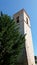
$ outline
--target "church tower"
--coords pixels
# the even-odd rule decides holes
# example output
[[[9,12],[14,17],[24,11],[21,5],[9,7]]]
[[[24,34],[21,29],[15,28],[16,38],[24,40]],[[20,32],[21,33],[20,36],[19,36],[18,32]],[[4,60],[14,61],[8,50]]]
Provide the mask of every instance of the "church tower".
[[[13,15],[14,19],[15,19],[16,23],[19,27],[19,32],[24,35],[25,33],[26,35],[25,39],[26,38],[25,44],[23,45],[25,45],[25,49],[23,49],[23,56],[25,56],[21,58],[24,59],[24,64],[23,65],[35,65],[34,54],[33,50],[32,37],[31,30],[30,19],[28,15],[24,9],[21,10]],[[23,63],[19,64],[17,65],[22,65],[22,64]],[[20,59],[19,58],[19,60],[20,60]],[[22,61],[23,61],[23,60],[22,59]]]

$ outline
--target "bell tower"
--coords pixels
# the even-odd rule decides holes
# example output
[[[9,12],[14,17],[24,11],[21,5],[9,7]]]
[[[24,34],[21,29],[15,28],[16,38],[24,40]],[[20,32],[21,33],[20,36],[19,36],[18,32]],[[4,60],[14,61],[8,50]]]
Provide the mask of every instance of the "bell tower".
[[[34,60],[34,52],[33,53],[32,34],[31,34],[31,25],[30,25],[30,19],[28,15],[24,9],[21,10],[19,12],[16,13],[13,16],[16,22],[16,23],[19,26],[19,31],[21,34],[23,34],[23,35],[26,34],[26,40],[24,46],[26,47],[23,50],[21,55],[22,55],[21,58],[19,59],[20,61],[19,62],[22,62],[24,60],[24,62],[23,65],[35,65],[35,60]],[[23,64],[21,63],[21,65]],[[21,59],[21,60],[20,59]],[[20,64],[19,64],[20,65]]]

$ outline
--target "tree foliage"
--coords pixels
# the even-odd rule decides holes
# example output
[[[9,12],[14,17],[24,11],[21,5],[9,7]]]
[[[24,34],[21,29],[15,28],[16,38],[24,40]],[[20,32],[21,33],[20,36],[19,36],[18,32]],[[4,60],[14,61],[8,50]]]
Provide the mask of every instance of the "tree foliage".
[[[13,19],[12,20],[10,16],[4,14],[3,15],[1,11],[0,20],[0,65],[15,65],[16,61],[17,63],[17,58],[21,50],[22,46],[22,44],[23,44],[25,40],[23,35],[19,33],[19,30],[17,29],[19,29],[14,20]]]

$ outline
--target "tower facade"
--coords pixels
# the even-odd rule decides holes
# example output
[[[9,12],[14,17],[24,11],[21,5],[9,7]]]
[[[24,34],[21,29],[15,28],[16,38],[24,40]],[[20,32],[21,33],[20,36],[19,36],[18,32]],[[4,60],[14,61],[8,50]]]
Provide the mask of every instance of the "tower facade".
[[[33,48],[32,39],[31,30],[30,19],[28,15],[24,9],[23,9],[13,15],[14,19],[15,19],[16,23],[19,27],[19,32],[24,35],[25,34],[26,34],[26,38],[25,36],[26,40],[24,46],[25,47],[22,52],[22,56],[20,57],[23,57],[18,60],[22,59],[21,63],[23,61],[23,65],[31,65],[35,65],[34,55]],[[18,65],[22,65],[22,63],[20,64]]]

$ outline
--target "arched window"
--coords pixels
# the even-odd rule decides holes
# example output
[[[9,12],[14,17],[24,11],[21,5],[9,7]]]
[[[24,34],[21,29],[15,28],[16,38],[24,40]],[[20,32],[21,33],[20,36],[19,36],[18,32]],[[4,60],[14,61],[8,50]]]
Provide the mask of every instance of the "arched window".
[[[28,18],[26,16],[26,22],[28,25]]]
[[[19,23],[19,16],[15,19],[17,19],[17,23]]]

